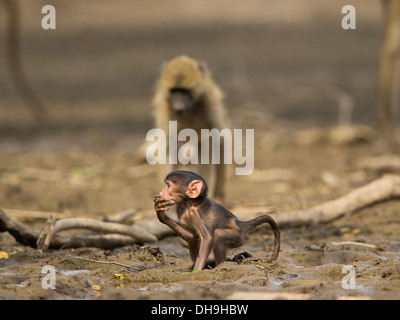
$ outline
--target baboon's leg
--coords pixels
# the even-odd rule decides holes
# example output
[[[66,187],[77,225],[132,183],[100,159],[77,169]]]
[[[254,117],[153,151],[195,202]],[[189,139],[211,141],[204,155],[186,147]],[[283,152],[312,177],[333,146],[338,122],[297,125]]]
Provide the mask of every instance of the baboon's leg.
[[[379,126],[380,136],[385,150],[390,149],[393,145],[394,132],[397,122],[397,114],[396,109],[399,107],[395,104],[399,104],[398,97],[399,92],[400,52],[400,0],[385,0],[385,24],[384,39],[380,56],[380,72],[379,76],[380,86],[379,109]]]

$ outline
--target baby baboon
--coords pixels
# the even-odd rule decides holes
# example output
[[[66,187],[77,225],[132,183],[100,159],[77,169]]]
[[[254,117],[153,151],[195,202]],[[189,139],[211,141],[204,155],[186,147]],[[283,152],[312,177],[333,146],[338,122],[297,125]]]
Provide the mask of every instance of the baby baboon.
[[[381,139],[385,145],[384,149],[390,149],[393,145],[394,132],[398,121],[397,119],[400,106],[400,30],[400,0],[383,0],[385,12],[385,20],[384,39],[380,56],[380,80],[379,122]]]
[[[169,121],[177,121],[177,131],[179,132],[183,129],[190,128],[196,131],[200,138],[201,133],[201,129],[211,129],[215,128],[221,130],[226,127],[224,119],[223,95],[221,90],[214,82],[206,65],[183,55],[177,57],[162,67],[161,75],[158,81],[153,102],[154,107],[155,125],[166,133],[168,142]],[[212,166],[203,164],[198,166],[199,174],[204,175],[212,184],[211,190],[214,198],[222,201],[224,196],[225,172],[225,168],[221,158],[221,164],[217,164]],[[161,180],[169,172],[177,169],[179,165],[168,165],[160,166],[159,174]],[[223,139],[221,139],[220,150],[222,151],[224,147]],[[201,153],[200,140],[199,145],[195,147]]]
[[[159,221],[167,225],[183,239],[188,242],[190,254],[193,261],[193,271],[202,270],[211,251],[213,249],[215,260],[215,266],[225,261],[227,249],[240,247],[244,244],[245,234],[261,224],[268,223],[274,231],[274,247],[272,257],[273,260],[277,259],[280,249],[280,233],[276,222],[269,215],[263,215],[248,221],[239,221],[235,215],[225,208],[207,197],[207,183],[202,177],[192,172],[186,171],[176,171],[168,174],[165,180],[165,186],[163,190],[153,198],[155,208]],[[166,213],[171,205],[177,205],[177,209],[178,221],[171,219]]]

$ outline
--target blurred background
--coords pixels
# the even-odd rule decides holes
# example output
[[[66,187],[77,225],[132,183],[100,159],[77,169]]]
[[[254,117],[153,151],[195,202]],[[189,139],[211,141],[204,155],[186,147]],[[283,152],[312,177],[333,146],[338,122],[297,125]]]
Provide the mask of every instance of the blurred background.
[[[0,12],[0,190],[0,200],[7,207],[54,211],[72,211],[83,214],[115,211],[129,207],[151,207],[151,196],[155,191],[153,169],[134,161],[135,151],[153,126],[151,101],[161,64],[182,53],[208,63],[215,79],[226,95],[225,103],[229,119],[235,128],[256,128],[256,170],[262,170],[277,166],[287,171],[277,171],[276,176],[288,180],[278,183],[275,191],[267,178],[231,176],[232,182],[242,178],[247,183],[231,187],[227,202],[242,201],[264,203],[266,191],[287,196],[289,190],[307,184],[308,179],[321,180],[319,170],[345,168],[350,158],[336,150],[330,152],[317,145],[315,157],[311,146],[295,148],[300,140],[292,140],[298,130],[335,126],[339,124],[362,124],[373,130],[377,122],[378,86],[378,59],[382,36],[383,24],[381,3],[377,0],[355,0],[350,3],[356,7],[357,30],[342,30],[342,8],[349,1],[293,0],[205,1],[183,0],[141,0],[89,1],[19,0],[20,18],[20,57],[23,70],[45,111],[46,124],[36,124],[34,115],[11,82],[6,63],[6,27],[8,18],[2,5]],[[56,8],[56,30],[42,30],[42,6],[49,4]],[[305,176],[298,180],[292,170],[303,172]],[[250,182],[257,190],[247,191]]]
[[[382,155],[377,138],[379,90],[379,60],[384,28],[382,0],[255,0],[239,1],[217,0],[0,0],[0,208],[19,220],[40,229],[52,211],[57,219],[74,216],[100,219],[128,209],[137,210],[132,222],[155,217],[152,198],[160,186],[155,168],[139,159],[137,153],[153,123],[151,103],[157,78],[164,63],[179,55],[185,54],[208,64],[216,82],[225,93],[225,105],[231,128],[255,129],[255,169],[250,176],[235,176],[233,164],[229,169],[225,206],[237,214],[279,213],[305,209],[337,198],[387,174],[400,172],[399,139],[394,153]],[[240,265],[228,264],[217,270],[187,278],[175,270],[190,264],[188,254],[176,236],[151,244],[151,250],[161,254],[146,253],[147,246],[102,251],[92,248],[77,249],[73,255],[87,255],[101,259],[115,259],[127,265],[141,261],[143,273],[129,272],[123,283],[132,290],[122,291],[122,275],[110,267],[102,271],[90,263],[71,259],[71,251],[60,250],[42,253],[30,248],[18,246],[14,238],[6,232],[0,234],[0,252],[10,257],[1,261],[0,299],[9,296],[21,298],[96,298],[100,287],[118,288],[114,296],[104,293],[103,298],[148,298],[187,299],[224,298],[233,291],[244,290],[259,297],[260,290],[293,292],[319,299],[358,295],[383,299],[399,298],[400,279],[399,204],[396,200],[373,205],[326,224],[282,228],[282,250],[279,263],[264,262],[271,249],[272,235],[264,229],[254,232],[243,250],[255,253],[255,260]],[[42,265],[57,265],[57,290],[43,290],[38,280]],[[341,290],[342,264],[357,266],[357,290]],[[342,8],[349,3],[356,8],[356,30],[342,29]],[[53,5],[56,10],[56,30],[44,30],[41,25],[44,5]],[[15,78],[25,83],[25,97],[15,85]],[[19,24],[9,24],[10,12],[19,16]],[[359,245],[338,245],[340,240],[355,240]]]

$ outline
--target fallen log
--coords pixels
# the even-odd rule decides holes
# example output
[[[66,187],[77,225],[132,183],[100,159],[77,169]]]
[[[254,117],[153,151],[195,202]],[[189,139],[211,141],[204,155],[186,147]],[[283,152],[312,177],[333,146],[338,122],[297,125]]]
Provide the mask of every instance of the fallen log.
[[[382,202],[400,198],[400,175],[389,174],[366,185],[356,189],[338,198],[307,209],[281,213],[271,214],[280,228],[285,227],[291,227],[314,224],[328,223],[345,215]]]
[[[22,223],[9,215],[0,208],[0,232],[8,231],[19,243],[36,248],[44,249],[51,248],[51,249],[84,247],[89,246],[109,249],[135,243],[151,242],[157,240],[156,236],[144,230],[133,225],[127,226],[115,223],[104,222],[91,219],[81,218],[69,218],[56,221],[50,218],[41,232]],[[81,228],[95,230],[95,231],[109,233],[100,235],[84,235],[62,236],[56,235],[56,233],[65,230]]]
[[[68,218],[56,221],[52,215],[51,215],[44,228],[42,228],[37,240],[37,246],[39,249],[46,250],[51,245],[51,241],[54,235],[55,234],[62,231],[74,229],[87,229],[108,234],[117,234],[128,235],[137,241],[135,242],[152,242],[157,240],[156,236],[148,232],[144,229],[140,228],[135,225],[127,225],[111,222],[106,222],[85,218]]]
[[[9,215],[0,208],[0,232],[8,231],[19,243],[33,247],[36,247],[36,241],[39,235],[39,231],[36,230],[20,222],[14,218]]]

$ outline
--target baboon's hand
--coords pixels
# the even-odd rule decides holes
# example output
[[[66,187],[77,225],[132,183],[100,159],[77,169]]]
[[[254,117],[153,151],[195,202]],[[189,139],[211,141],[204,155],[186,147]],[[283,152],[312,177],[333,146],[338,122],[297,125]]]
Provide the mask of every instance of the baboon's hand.
[[[168,206],[172,205],[170,202],[164,199],[162,199],[159,195],[155,195],[153,199],[154,203],[154,207],[157,214],[158,219],[162,222],[164,219],[165,221],[165,212],[169,210]]]

